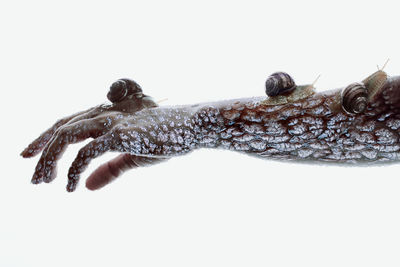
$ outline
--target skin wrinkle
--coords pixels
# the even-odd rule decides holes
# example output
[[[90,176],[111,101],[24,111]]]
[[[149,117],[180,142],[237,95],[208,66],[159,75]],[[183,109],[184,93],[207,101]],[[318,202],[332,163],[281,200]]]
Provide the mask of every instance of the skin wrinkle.
[[[90,189],[106,184],[126,170],[140,166],[150,166],[176,156],[184,155],[198,148],[218,148],[236,151],[258,157],[281,160],[294,160],[298,162],[317,162],[358,164],[383,163],[397,161],[400,157],[400,76],[389,78],[383,86],[369,95],[369,102],[365,112],[358,114],[351,114],[343,110],[341,103],[341,89],[318,93],[307,92],[302,99],[296,99],[276,104],[265,103],[266,97],[260,97],[183,106],[167,107],[159,107],[148,99],[144,102],[140,99],[130,98],[119,103],[97,107],[60,121],[37,139],[22,152],[22,157],[30,157],[44,149],[31,182],[51,181],[55,177],[56,163],[68,144],[75,143],[90,137],[95,139],[80,150],[68,173],[69,181],[67,190],[74,191],[80,176],[92,159],[97,157],[108,151],[120,152],[122,157],[108,163],[106,168],[94,172],[95,176],[90,176],[88,181],[97,181]]]

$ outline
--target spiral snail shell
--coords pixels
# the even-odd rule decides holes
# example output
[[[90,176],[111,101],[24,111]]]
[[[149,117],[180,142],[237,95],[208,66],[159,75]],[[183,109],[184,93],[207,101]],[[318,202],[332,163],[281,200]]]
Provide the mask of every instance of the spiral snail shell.
[[[368,95],[366,87],[363,83],[353,83],[349,85],[342,91],[341,101],[342,99],[342,106],[345,111],[351,114],[356,114],[364,112],[367,106],[368,102]]]
[[[296,85],[294,81],[290,75],[284,72],[275,72],[268,77],[265,83],[266,94],[270,97],[271,97],[288,93],[292,91],[296,88]]]
[[[142,90],[140,86],[134,81],[129,79],[119,79],[110,86],[110,89],[107,95],[107,98],[113,103],[117,103],[127,99],[131,96],[136,95],[140,95],[142,94]]]

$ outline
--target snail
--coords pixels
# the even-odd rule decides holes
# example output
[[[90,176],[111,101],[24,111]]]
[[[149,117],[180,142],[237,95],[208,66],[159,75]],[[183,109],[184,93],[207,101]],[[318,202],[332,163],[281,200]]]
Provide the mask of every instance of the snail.
[[[141,87],[134,81],[129,79],[119,79],[110,86],[110,89],[107,95],[107,97],[112,103],[116,103],[121,102],[129,98],[132,98],[132,96],[137,96],[135,97],[142,96],[142,94],[143,96]]]
[[[364,112],[367,106],[368,102],[368,95],[366,86],[362,83],[353,83],[349,85],[342,91],[341,98],[341,103],[343,108],[347,113],[352,114],[358,114]]]
[[[290,75],[284,72],[275,72],[268,77],[265,83],[266,93],[269,97],[271,97],[288,93],[293,91],[296,87],[296,85],[294,81]]]

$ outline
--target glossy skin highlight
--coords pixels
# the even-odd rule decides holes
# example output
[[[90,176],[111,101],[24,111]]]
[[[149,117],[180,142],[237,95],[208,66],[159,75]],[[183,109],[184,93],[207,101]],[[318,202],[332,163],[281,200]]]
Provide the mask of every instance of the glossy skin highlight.
[[[133,98],[109,105],[101,105],[60,120],[33,142],[20,154],[24,157],[32,157],[43,151],[32,178],[33,183],[50,182],[56,177],[56,164],[69,144],[80,142],[88,138],[94,139],[80,150],[69,170],[67,190],[71,192],[75,190],[81,175],[91,160],[109,151],[114,151],[122,153],[113,160],[101,166],[89,176],[86,185],[90,190],[98,189],[107,184],[127,170],[138,167],[156,164],[172,157],[186,154],[196,149],[205,147],[231,150],[265,158],[284,160],[356,164],[396,162],[400,157],[400,76],[388,78],[382,86],[370,93],[368,106],[363,114],[350,114],[342,108],[341,89],[318,93],[307,94],[302,98],[282,103],[266,97],[261,97],[173,107],[158,107],[150,98]]]

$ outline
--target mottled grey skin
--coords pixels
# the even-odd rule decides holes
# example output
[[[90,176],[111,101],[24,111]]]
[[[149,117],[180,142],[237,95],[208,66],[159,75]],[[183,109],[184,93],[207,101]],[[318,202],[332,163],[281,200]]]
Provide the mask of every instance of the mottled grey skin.
[[[55,165],[68,144],[78,142],[89,137],[96,138],[81,149],[71,167],[68,175],[69,181],[67,189],[72,192],[79,181],[79,177],[91,160],[108,151],[115,151],[134,155],[135,159],[146,158],[146,165],[172,157],[185,154],[202,147],[227,149],[265,158],[287,160],[358,164],[394,162],[400,158],[400,76],[389,78],[383,87],[371,97],[367,110],[362,114],[353,115],[345,112],[341,106],[341,89],[318,93],[290,103],[275,105],[265,105],[264,97],[225,101],[186,106],[145,108],[126,110],[126,104],[97,107],[97,110],[84,113],[83,118],[75,119],[73,124],[67,124],[50,133],[53,137],[49,140],[37,140],[21,154],[27,157],[32,156],[46,146],[35,172],[32,181],[38,183],[42,181],[48,182],[55,178]],[[28,150],[36,152],[30,154]]]
[[[345,112],[338,102],[338,90],[321,93],[297,102],[273,106],[262,105],[263,97],[228,101],[181,107],[151,109],[140,111],[123,125],[115,129],[120,140],[117,144],[116,150],[139,155],[158,156],[174,156],[186,153],[196,148],[207,147],[228,149],[252,154],[256,156],[279,159],[302,160],[312,160],[332,162],[384,162],[398,159],[400,150],[399,139],[400,116],[397,102],[400,96],[399,77],[390,79],[380,95],[369,106],[364,114],[352,115]]]

